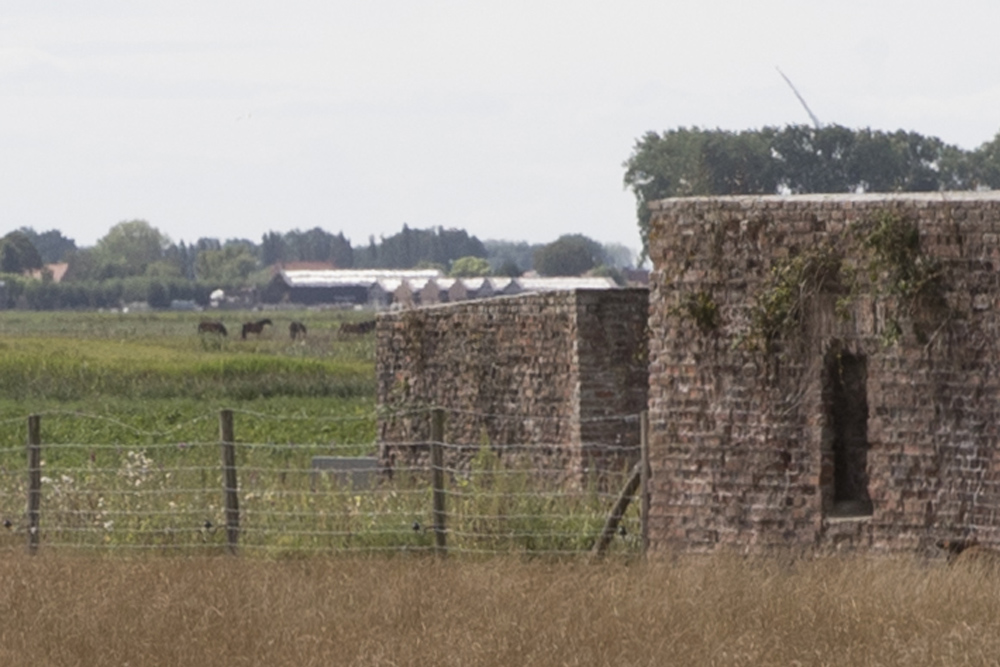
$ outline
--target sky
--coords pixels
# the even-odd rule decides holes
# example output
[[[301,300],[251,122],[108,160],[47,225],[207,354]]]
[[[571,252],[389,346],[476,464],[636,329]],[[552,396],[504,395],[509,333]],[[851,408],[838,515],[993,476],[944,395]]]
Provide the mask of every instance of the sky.
[[[545,243],[574,232],[639,250],[634,197],[623,185],[624,164],[643,133],[684,127],[737,130],[812,122],[777,68],[786,73],[819,121],[857,128],[916,131],[971,150],[1000,132],[1000,4],[994,0],[737,1],[451,0],[336,0],[119,2],[108,0],[6,0],[0,8],[0,234],[27,225],[39,232],[57,228],[81,246],[91,246],[119,221],[144,219],[175,241],[245,238],[258,242],[266,232],[320,227],[360,245],[403,228],[461,228],[480,238]]]

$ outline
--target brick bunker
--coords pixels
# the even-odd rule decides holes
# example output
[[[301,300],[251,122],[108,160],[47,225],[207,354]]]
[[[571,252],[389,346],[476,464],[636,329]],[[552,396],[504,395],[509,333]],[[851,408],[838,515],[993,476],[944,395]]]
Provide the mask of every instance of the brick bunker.
[[[650,541],[652,549],[769,551],[775,548],[928,552],[938,538],[974,535],[983,543],[1000,542],[1000,193],[936,193],[932,194],[771,196],[670,199],[652,204],[649,387],[651,479]]]
[[[568,477],[580,477],[592,467],[617,471],[637,460],[640,434],[638,414],[646,408],[648,382],[646,336],[648,293],[646,289],[577,289],[445,304],[380,315],[377,326],[377,365],[378,435],[383,463],[398,465],[426,459],[430,429],[428,409],[437,406],[446,410],[445,442],[464,449],[449,449],[450,465],[462,465],[480,446],[489,445],[499,453],[516,449],[537,461],[540,468],[563,470]]]

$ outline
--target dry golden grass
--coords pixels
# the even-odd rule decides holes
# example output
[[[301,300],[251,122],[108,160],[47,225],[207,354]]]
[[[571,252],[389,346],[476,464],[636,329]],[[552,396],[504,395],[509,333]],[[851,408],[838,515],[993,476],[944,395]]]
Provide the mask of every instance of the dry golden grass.
[[[440,562],[428,557],[287,560],[90,557],[44,554],[34,558],[8,552],[0,564],[0,665],[142,666],[474,665],[991,665],[1000,660],[1000,578],[911,561],[826,559],[792,564],[722,557],[642,564],[521,562],[514,559]]]

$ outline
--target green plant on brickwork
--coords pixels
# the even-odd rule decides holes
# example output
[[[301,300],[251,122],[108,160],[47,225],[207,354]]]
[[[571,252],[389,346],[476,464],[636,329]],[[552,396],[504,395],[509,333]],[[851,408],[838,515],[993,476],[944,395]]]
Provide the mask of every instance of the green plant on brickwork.
[[[880,211],[854,227],[851,234],[843,238],[835,237],[774,263],[758,291],[752,295],[749,330],[738,342],[756,350],[773,351],[776,342],[789,337],[801,324],[807,303],[821,293],[836,294],[835,313],[842,319],[849,319],[854,305],[863,292],[883,303],[884,324],[879,336],[883,346],[893,345],[901,339],[904,320],[915,320],[919,310],[940,314],[944,304],[941,294],[942,276],[940,265],[923,255],[917,224],[892,211]],[[914,332],[918,341],[926,342],[926,322],[914,322]]]
[[[818,294],[825,291],[844,289],[843,278],[847,273],[842,274],[843,256],[832,243],[817,246],[775,263],[759,291],[754,295],[750,313],[750,328],[740,341],[752,349],[771,351],[777,340],[790,334],[800,325],[806,304]]]
[[[919,305],[942,306],[941,283],[942,275],[940,265],[923,254],[917,224],[892,211],[881,211],[855,230],[865,257],[863,267],[867,272],[874,296],[887,302],[885,326],[881,336],[883,345],[893,345],[902,336],[902,318],[912,318]],[[921,327],[914,327],[919,340],[924,341]]]
[[[720,324],[720,315],[718,306],[710,294],[704,291],[700,291],[696,293],[689,294],[685,297],[683,305],[675,310],[678,315],[689,318],[694,321],[702,333],[716,330]]]

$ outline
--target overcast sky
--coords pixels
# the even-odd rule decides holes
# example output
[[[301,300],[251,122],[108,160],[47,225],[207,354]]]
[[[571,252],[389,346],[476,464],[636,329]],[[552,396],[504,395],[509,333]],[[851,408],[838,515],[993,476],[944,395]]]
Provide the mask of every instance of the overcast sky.
[[[321,227],[359,244],[402,228],[456,227],[485,238],[547,242],[570,232],[639,249],[633,197],[622,185],[623,165],[641,134],[684,126],[738,130],[811,121],[775,67],[783,69],[821,121],[859,128],[914,130],[969,149],[993,138],[1000,129],[1000,1],[992,0],[739,1],[519,0],[343,2],[336,0],[121,2],[117,0],[4,1],[0,16],[0,234],[22,226],[60,230],[81,245],[91,245],[120,220],[145,219],[176,241],[208,237],[260,239],[265,232]]]

